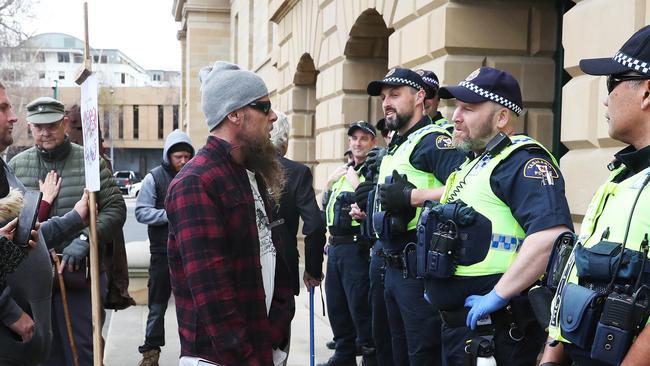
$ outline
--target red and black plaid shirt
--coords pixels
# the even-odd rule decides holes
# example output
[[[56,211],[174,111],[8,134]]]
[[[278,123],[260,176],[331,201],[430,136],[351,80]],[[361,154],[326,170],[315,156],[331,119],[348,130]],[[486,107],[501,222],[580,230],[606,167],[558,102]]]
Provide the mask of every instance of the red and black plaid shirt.
[[[277,241],[278,235],[272,233],[277,252],[277,261],[274,294],[270,312],[267,316],[260,260],[260,246],[257,229],[254,200],[245,168],[233,160],[229,153],[231,147],[226,141],[210,136],[206,144],[191,161],[187,163],[170,184],[166,200],[166,208],[169,224],[168,255],[172,287],[175,298],[181,345],[181,355],[200,357],[226,365],[272,365],[272,349],[285,344],[295,308],[288,269],[284,260],[282,244]],[[267,214],[271,213],[263,185],[259,179],[260,189],[267,203]]]

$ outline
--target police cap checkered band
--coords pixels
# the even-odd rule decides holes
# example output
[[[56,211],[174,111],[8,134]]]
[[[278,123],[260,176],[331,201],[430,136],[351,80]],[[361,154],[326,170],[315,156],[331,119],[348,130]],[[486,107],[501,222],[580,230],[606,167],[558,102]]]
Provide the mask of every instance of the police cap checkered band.
[[[522,114],[522,102],[521,91],[518,82],[512,75],[507,72],[489,67],[482,67],[473,72],[456,86],[449,86],[440,88],[439,93],[440,98],[445,99],[450,99],[454,98],[467,103],[479,103],[487,101],[491,101],[499,104],[509,109],[518,115]]]
[[[641,74],[650,76],[650,26],[645,26],[639,30],[628,39],[614,56],[610,58],[603,58],[585,59],[580,61],[580,67],[583,72],[592,75],[613,75],[634,72]]]
[[[518,115],[520,115],[522,111],[522,108],[509,100],[497,94],[488,91],[470,82],[466,81],[463,81],[458,84],[470,90],[479,95],[487,98],[493,101],[506,107],[514,112]]]
[[[377,96],[381,94],[381,90],[383,86],[409,86],[417,90],[425,89],[425,83],[420,75],[410,69],[400,68],[393,68],[387,73],[382,80],[373,81],[368,84],[367,91],[370,96]]]
[[[348,136],[351,136],[354,132],[356,130],[361,130],[366,133],[376,136],[376,131],[375,127],[371,124],[365,121],[358,121],[351,124],[350,125],[347,132]]]
[[[435,79],[428,77],[423,77],[423,80],[427,83],[434,85],[437,87],[439,86],[439,82]]]

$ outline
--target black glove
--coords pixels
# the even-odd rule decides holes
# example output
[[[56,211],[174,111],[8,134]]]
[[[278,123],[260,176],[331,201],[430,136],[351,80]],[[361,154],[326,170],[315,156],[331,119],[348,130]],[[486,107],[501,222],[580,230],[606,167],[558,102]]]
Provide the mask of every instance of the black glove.
[[[377,176],[379,172],[379,168],[381,164],[383,158],[387,152],[387,148],[380,147],[376,146],[371,149],[368,153],[366,157],[365,164],[368,170],[372,176]]]
[[[392,177],[392,183],[382,184],[379,187],[379,200],[382,206],[382,210],[389,212],[396,213],[404,212],[412,208],[411,205],[411,193],[415,186],[406,179],[406,176],[402,176],[395,170],[393,170]]]
[[[365,212],[367,207],[368,194],[375,188],[375,184],[371,181],[365,181],[360,183],[357,187],[355,191],[355,195],[354,199],[357,204],[361,210]]]
[[[87,241],[78,238],[73,240],[70,244],[63,249],[62,255],[62,261],[76,270],[83,260],[88,254],[90,245]]]

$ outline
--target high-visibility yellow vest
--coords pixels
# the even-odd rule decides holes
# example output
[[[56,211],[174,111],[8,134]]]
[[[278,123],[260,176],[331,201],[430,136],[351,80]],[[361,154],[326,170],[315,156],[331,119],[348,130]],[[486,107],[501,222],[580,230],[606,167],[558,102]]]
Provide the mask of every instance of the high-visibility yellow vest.
[[[627,231],[627,236],[625,248],[640,251],[641,244],[646,235],[650,236],[650,191],[647,187],[639,194],[643,182],[650,173],[650,167],[618,183],[613,180],[626,168],[622,166],[612,172],[609,177],[607,182],[599,187],[592,199],[588,207],[583,220],[578,240],[585,248],[589,248],[601,241],[604,232],[608,232],[606,241],[622,244]],[[567,342],[561,335],[559,324],[559,307],[562,301],[561,289],[565,288],[566,282],[578,284],[578,277],[574,259],[572,254],[564,270],[567,279],[558,285],[558,290],[552,303],[551,314],[551,321],[549,327],[549,334],[552,338]],[[632,214],[631,210],[638,194],[639,198]],[[629,230],[626,230],[631,215]]]
[[[530,137],[520,135],[511,137],[512,144],[506,147],[493,157],[487,154],[472,160],[467,160],[448,178],[445,191],[441,199],[441,203],[446,203],[461,200],[489,219],[492,225],[492,233],[491,242],[479,244],[491,246],[484,261],[468,266],[457,265],[455,276],[481,276],[505,273],[517,256],[517,251],[526,235],[523,229],[513,216],[509,207],[492,191],[490,179],[495,168],[514,152],[522,148],[533,146],[539,147],[548,152],[541,144]],[[557,163],[552,154],[548,153],[556,167]]]

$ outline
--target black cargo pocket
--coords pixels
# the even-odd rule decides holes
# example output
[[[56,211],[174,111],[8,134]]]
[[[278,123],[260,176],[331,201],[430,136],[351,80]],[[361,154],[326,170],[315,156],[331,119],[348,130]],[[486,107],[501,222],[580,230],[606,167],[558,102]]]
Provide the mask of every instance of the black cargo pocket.
[[[562,336],[567,340],[579,347],[585,350],[589,350],[593,341],[595,329],[602,309],[602,297],[596,292],[573,283],[568,283],[562,294],[562,302],[560,308],[560,324]]]

